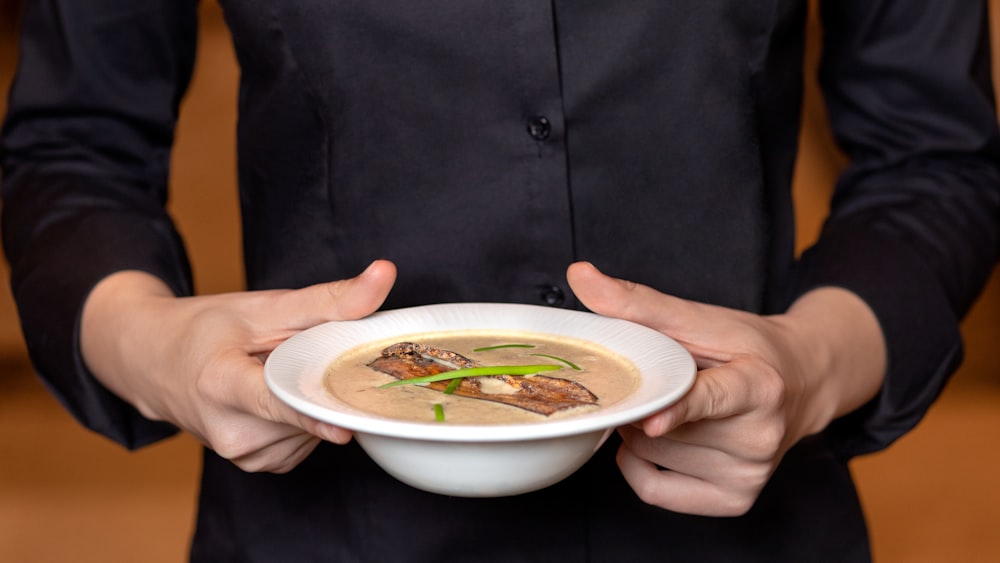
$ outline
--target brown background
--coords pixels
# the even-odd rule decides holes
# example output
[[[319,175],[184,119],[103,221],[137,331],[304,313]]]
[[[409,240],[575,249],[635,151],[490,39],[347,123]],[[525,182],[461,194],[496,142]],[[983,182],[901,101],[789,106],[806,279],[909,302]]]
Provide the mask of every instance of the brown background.
[[[176,562],[184,560],[194,512],[199,464],[198,443],[184,435],[131,454],[79,427],[30,373],[7,284],[0,284],[0,561],[113,561]],[[858,459],[852,465],[869,518],[877,562],[888,563],[1000,561],[1000,470],[1000,277],[996,275],[964,325],[967,342],[967,361],[920,426],[885,452]],[[199,292],[211,293],[242,289],[236,209],[234,139],[237,67],[216,5],[205,2],[200,57],[191,92],[185,102],[175,155],[171,207],[189,244]],[[800,216],[800,246],[807,244],[816,234],[832,180],[843,161],[827,135],[824,115],[810,82],[796,195]],[[0,0],[0,88],[5,92],[13,69],[16,47],[13,38],[15,0]],[[992,7],[1000,9],[1000,0],[991,0]],[[815,59],[815,41],[809,57]]]

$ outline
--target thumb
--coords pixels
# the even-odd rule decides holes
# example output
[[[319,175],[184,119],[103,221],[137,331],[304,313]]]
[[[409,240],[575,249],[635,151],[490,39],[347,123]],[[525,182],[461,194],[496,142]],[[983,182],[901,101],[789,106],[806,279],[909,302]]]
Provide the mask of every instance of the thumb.
[[[572,290],[582,304],[592,311],[601,315],[629,320],[668,334],[676,333],[681,327],[688,327],[699,318],[700,304],[665,294],[643,285],[605,275],[589,262],[578,262],[569,266],[567,273],[567,280]]]
[[[385,260],[375,260],[363,272],[354,278],[317,284],[296,290],[291,290],[280,293],[275,307],[286,320],[288,328],[302,330],[327,321],[342,320],[352,320],[364,317],[376,311],[382,304],[389,293],[396,279],[396,267],[392,262]]]

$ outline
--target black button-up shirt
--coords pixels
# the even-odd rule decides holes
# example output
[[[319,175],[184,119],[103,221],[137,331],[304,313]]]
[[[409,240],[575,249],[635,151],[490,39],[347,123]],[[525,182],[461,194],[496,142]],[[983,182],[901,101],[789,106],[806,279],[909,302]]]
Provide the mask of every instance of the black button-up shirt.
[[[194,558],[207,561],[561,560],[850,561],[868,557],[864,526],[845,464],[847,457],[884,446],[916,423],[961,355],[957,323],[992,268],[997,243],[998,137],[989,84],[984,2],[839,0],[822,3],[825,36],[822,78],[834,131],[853,162],[837,189],[830,219],[817,246],[796,261],[790,187],[799,127],[805,0],[467,1],[221,0],[240,63],[239,174],[249,288],[295,287],[354,275],[375,257],[393,259],[400,276],[386,307],[449,301],[503,301],[579,307],[563,281],[566,264],[588,259],[606,271],[679,296],[759,312],[776,312],[802,291],[827,283],[849,288],[873,306],[887,338],[890,370],[884,390],[872,404],[792,450],[749,515],[729,520],[671,514],[639,503],[614,466],[612,441],[577,475],[545,491],[507,499],[454,499],[415,491],[388,478],[355,447],[322,447],[290,475],[248,475],[207,451]],[[86,291],[116,269],[141,268],[164,278],[180,294],[192,292],[184,250],[163,208],[174,123],[194,59],[197,9],[194,0],[34,0],[25,4],[22,58],[3,135],[4,237],[29,350],[41,374],[83,423],[133,447],[169,433],[116,399],[86,373],[76,349],[75,325]]]

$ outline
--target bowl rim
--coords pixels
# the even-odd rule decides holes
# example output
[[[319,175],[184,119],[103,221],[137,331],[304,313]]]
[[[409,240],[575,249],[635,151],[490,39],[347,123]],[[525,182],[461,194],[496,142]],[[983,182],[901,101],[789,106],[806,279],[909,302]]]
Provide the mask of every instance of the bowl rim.
[[[490,442],[536,440],[606,430],[635,422],[679,400],[695,382],[696,366],[693,358],[678,342],[659,332],[636,323],[583,311],[510,303],[449,303],[385,310],[358,320],[325,322],[294,335],[275,348],[265,361],[264,370],[266,384],[278,398],[299,412],[315,419],[356,432],[414,440],[450,442]],[[356,409],[338,400],[323,389],[322,378],[326,368],[341,352],[371,341],[430,332],[491,329],[530,331],[593,341],[629,358],[640,370],[639,389],[621,401],[596,411],[553,420],[508,424],[455,424],[407,421],[380,416]]]

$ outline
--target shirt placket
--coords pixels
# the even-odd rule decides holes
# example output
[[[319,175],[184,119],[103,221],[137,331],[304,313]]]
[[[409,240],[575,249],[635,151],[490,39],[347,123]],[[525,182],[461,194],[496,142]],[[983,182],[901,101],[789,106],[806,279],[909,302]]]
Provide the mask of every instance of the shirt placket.
[[[518,298],[524,302],[555,306],[573,306],[575,302],[565,282],[565,269],[575,258],[569,172],[567,166],[567,135],[560,80],[560,70],[554,8],[550,3],[534,3],[526,7],[518,23],[516,48],[520,62],[521,112],[512,123],[523,140],[517,146],[522,147],[517,164],[521,170],[522,185],[517,187],[524,211],[524,228],[533,244],[528,263],[519,277]]]

